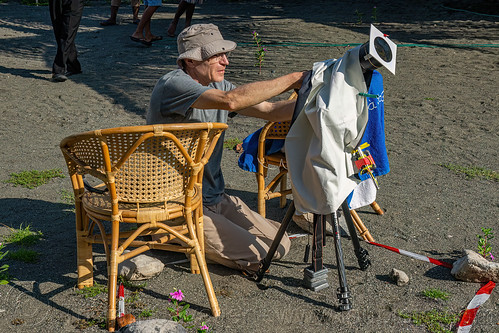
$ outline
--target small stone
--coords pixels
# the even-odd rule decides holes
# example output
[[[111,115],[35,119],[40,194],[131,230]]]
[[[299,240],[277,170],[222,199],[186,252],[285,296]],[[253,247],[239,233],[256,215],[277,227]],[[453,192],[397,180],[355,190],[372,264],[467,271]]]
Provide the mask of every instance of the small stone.
[[[393,268],[389,275],[392,280],[399,286],[403,286],[408,284],[409,283],[409,279],[408,275],[404,272],[400,270]]]
[[[499,263],[490,262],[474,251],[465,249],[464,252],[465,256],[457,260],[453,263],[453,267],[450,273],[457,279],[468,282],[486,282],[490,281],[499,282]]]
[[[123,262],[119,264],[118,269],[118,274],[123,276],[126,280],[131,281],[137,281],[149,279],[159,275],[162,271],[165,265],[159,260],[155,258],[142,254],[137,256]]]

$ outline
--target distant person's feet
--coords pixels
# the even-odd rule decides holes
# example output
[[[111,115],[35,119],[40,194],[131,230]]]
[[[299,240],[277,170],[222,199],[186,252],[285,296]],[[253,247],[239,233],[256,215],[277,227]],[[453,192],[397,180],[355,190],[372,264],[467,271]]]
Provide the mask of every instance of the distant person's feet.
[[[175,37],[175,33],[177,25],[172,22],[169,26],[169,27],[167,31],[168,36],[171,37]]]
[[[68,78],[65,74],[55,73],[53,73],[52,76],[52,81],[55,82],[63,82],[67,80]]]
[[[75,75],[80,74],[82,73],[81,69],[80,71],[66,71],[66,73],[64,75],[67,77]]]
[[[110,26],[115,25],[117,24],[115,20],[107,19],[109,20],[101,21],[100,24],[102,26]]]

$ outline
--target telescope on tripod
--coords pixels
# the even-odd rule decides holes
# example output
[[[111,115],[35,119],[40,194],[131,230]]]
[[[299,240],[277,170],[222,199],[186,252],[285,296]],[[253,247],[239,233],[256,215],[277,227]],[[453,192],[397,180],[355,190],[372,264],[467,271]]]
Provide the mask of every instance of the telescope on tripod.
[[[256,282],[260,282],[263,278],[295,212],[313,212],[313,239],[311,264],[304,271],[304,286],[312,290],[317,291],[328,287],[327,272],[323,262],[323,247],[326,243],[326,224],[328,219],[332,223],[339,282],[337,293],[339,302],[338,309],[345,312],[352,308],[351,293],[347,283],[340,235],[339,218],[343,214],[352,240],[355,254],[361,270],[366,270],[371,264],[367,250],[361,247],[347,199],[359,181],[355,174],[355,168],[372,176],[373,183],[372,169],[376,166],[369,153],[364,154],[360,145],[368,120],[367,98],[372,96],[368,93],[374,70],[384,67],[395,75],[396,46],[387,36],[371,25],[369,41],[346,52],[343,57],[315,64],[310,74],[304,81],[299,91],[291,126],[285,142],[287,164],[292,183],[294,201],[290,205],[266,257],[261,261],[259,269],[253,277]],[[304,261],[309,262],[309,245],[307,245]]]

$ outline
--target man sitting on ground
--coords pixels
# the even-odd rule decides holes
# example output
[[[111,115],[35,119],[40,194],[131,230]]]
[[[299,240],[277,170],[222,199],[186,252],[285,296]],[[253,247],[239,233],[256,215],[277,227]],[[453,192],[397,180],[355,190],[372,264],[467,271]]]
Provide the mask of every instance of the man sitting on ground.
[[[271,98],[292,89],[299,89],[305,75],[303,72],[295,72],[270,80],[251,83],[237,87],[223,78],[228,64],[228,53],[236,48],[236,43],[223,39],[217,26],[210,24],[197,24],[184,29],[179,35],[177,41],[179,55],[176,61],[180,68],[172,71],[160,78],[153,90],[146,119],[148,124],[179,122],[227,122],[228,113],[233,111],[243,115],[275,121],[286,121],[291,119],[295,101],[266,102]],[[252,210],[238,197],[228,195],[224,192],[225,186],[221,165],[224,139],[222,135],[204,171],[203,189],[205,249],[207,258],[225,266],[253,273],[258,270],[259,263],[266,255],[279,227],[278,223],[267,219]],[[274,258],[282,258],[289,250],[290,242],[286,234],[282,240]]]

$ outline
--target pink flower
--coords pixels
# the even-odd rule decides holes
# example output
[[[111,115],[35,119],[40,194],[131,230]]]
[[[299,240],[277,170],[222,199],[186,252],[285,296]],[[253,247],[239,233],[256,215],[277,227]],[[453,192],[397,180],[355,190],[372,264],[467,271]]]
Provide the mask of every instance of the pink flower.
[[[172,298],[178,301],[182,301],[182,300],[184,296],[181,290],[179,290],[169,294]]]
[[[209,327],[207,325],[203,325],[199,328],[204,331],[208,331]]]
[[[492,254],[491,252],[490,254],[491,260],[495,260],[495,258]]]

